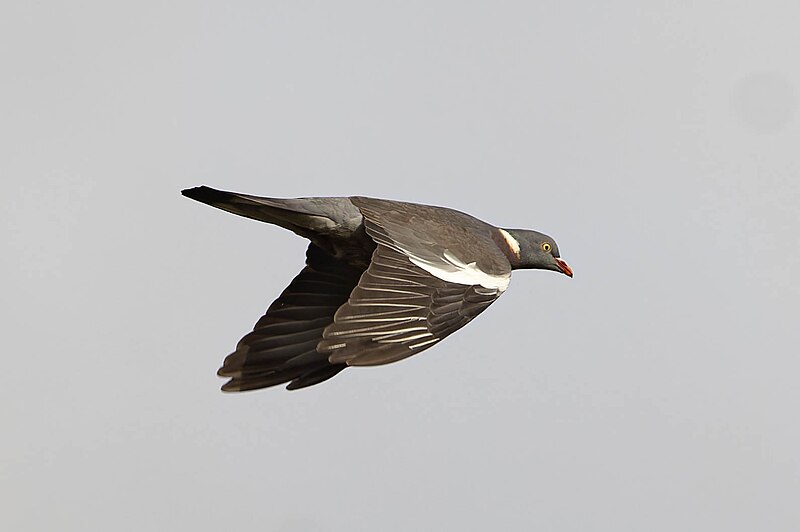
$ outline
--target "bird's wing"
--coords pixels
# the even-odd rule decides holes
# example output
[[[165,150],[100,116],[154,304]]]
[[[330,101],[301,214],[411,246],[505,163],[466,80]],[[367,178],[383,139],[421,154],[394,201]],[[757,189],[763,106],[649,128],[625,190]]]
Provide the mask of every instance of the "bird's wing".
[[[498,289],[450,282],[437,277],[412,263],[405,254],[380,244],[374,252],[370,266],[362,276],[347,302],[336,312],[333,323],[325,328],[322,339],[316,350],[326,354],[330,363],[360,366],[385,364],[411,356],[431,346],[465,325],[497,299],[503,293]]]
[[[349,365],[377,365],[397,361],[426,349],[465,325],[498,298],[508,286],[511,270],[508,260],[492,240],[489,226],[467,215],[444,209],[365,198],[352,198],[364,216],[366,231],[378,244],[368,268],[344,305],[336,312],[333,323],[326,327],[317,350],[329,354],[330,363],[345,363]]]
[[[307,265],[269,307],[266,313],[256,324],[253,331],[242,338],[237,345],[235,352],[227,356],[217,374],[231,379],[222,387],[226,391],[240,391],[258,389],[291,381],[288,387],[294,389],[318,383],[331,377],[347,366],[329,363],[327,356],[316,351],[317,343],[322,339],[323,329],[332,323],[334,314],[347,300],[363,271],[336,260],[313,244],[307,250]]]
[[[492,234],[497,229],[469,215],[451,209],[361,197],[355,197],[350,199],[362,213],[367,233],[373,240],[407,256],[411,262],[440,279],[458,284],[479,285],[504,291],[508,285],[511,273],[511,266],[507,258],[494,241]]]

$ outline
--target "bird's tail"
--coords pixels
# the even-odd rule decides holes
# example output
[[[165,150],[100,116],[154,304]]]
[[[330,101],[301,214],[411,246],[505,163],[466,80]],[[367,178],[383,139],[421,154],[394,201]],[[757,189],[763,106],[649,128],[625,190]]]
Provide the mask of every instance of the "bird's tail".
[[[182,195],[232,213],[249,218],[281,226],[307,238],[315,234],[332,234],[337,233],[344,237],[349,231],[354,231],[360,222],[360,213],[347,198],[309,198],[287,199],[268,198],[218,190],[203,186],[183,190]]]

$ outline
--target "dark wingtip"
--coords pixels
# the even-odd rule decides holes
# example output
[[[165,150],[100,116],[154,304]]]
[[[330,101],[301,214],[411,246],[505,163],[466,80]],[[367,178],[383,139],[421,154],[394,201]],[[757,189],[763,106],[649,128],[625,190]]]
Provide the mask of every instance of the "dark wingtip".
[[[182,195],[189,198],[196,199],[198,195],[202,195],[203,191],[208,188],[204,184],[202,186],[184,189],[181,192]]]
[[[227,382],[221,386],[221,391],[228,393],[233,392],[238,392],[243,390],[241,388],[235,380],[236,379],[232,379]]]
[[[224,200],[228,198],[231,194],[221,191],[203,185],[201,186],[182,190],[181,194],[186,197],[208,204],[216,203]]]

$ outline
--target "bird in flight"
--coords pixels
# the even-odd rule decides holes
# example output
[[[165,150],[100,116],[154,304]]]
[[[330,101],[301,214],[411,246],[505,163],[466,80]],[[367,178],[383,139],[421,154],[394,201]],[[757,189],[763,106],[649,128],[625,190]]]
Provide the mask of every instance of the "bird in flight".
[[[573,271],[560,256],[557,244],[551,237],[533,230],[498,228],[467,214],[447,208],[364,197],[328,197],[276,199],[222,191],[202,186],[181,191],[184,196],[235,214],[284,227],[310,240],[305,266],[224,361],[217,374],[230,379],[221,388],[225,391],[255,390],[285,383],[290,390],[315,385],[332,377],[349,366],[371,366],[395,362],[425,350],[462,327],[494,302],[508,287],[512,269],[539,269],[556,271],[572,277]]]

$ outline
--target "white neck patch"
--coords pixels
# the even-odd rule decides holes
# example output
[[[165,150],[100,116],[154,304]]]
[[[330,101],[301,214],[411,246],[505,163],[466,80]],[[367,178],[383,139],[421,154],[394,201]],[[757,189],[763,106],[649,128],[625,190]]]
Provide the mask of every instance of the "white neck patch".
[[[511,250],[516,256],[518,258],[520,258],[520,245],[518,241],[514,238],[508,232],[503,229],[498,229],[503,237]]]

